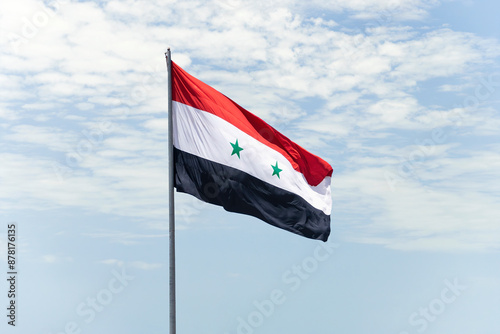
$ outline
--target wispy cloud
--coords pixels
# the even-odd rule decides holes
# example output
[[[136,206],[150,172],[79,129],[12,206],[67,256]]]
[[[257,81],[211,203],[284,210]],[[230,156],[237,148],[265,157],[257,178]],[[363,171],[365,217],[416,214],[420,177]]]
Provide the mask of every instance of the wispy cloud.
[[[65,262],[73,262],[73,258],[68,256],[62,256],[51,254],[46,254],[41,257],[43,263],[53,264]]]
[[[163,263],[151,263],[140,261],[134,261],[126,262],[121,260],[115,259],[108,259],[104,260],[98,262],[106,265],[116,266],[120,266],[120,267],[124,266],[142,270],[154,270],[163,267]]]
[[[103,232],[91,233],[86,233],[83,235],[93,238],[105,238],[111,240],[109,241],[128,245],[138,244],[141,240],[155,238],[168,238],[168,234],[140,234],[127,232],[115,231],[107,231]]]
[[[462,158],[454,158],[448,153],[429,156],[412,170],[404,170],[406,175],[400,171],[397,163],[392,164],[393,168],[388,170],[389,162],[382,160],[378,167],[364,167],[346,172],[336,178],[333,194],[338,204],[338,211],[352,214],[363,207],[358,221],[365,221],[351,232],[351,240],[362,242],[382,244],[390,248],[409,250],[419,249],[452,250],[470,250],[481,251],[498,249],[497,239],[500,235],[500,229],[495,222],[499,214],[498,182],[499,176],[498,167],[500,161],[495,153],[486,152],[464,152]]]

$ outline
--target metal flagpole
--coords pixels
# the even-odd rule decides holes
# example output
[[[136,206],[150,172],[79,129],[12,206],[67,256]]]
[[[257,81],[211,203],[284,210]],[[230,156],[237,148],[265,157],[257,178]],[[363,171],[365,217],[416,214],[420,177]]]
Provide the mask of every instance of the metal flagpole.
[[[176,334],[176,306],[175,257],[175,217],[174,194],[174,165],[173,142],[173,126],[172,103],[172,71],[171,52],[169,47],[165,53],[167,65],[167,81],[168,86],[167,90],[168,98],[168,163],[169,167],[168,170],[169,176],[168,180],[169,184],[169,306],[170,312],[169,316],[170,334]]]

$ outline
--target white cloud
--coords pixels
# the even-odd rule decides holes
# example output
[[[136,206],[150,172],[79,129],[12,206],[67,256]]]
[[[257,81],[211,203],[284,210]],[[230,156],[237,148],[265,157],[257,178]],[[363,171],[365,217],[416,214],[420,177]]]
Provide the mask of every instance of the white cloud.
[[[47,254],[42,256],[42,262],[52,264],[64,262],[72,262],[73,260],[74,259],[68,256],[62,256],[51,254]]]
[[[109,265],[115,265],[122,266],[124,262],[116,259],[105,259],[107,260],[102,260],[98,262],[104,264]]]
[[[5,107],[0,105],[0,118],[2,118],[6,120],[14,120],[18,118],[18,117],[15,112],[12,111]]]
[[[440,91],[447,92],[460,92],[469,89],[473,87],[471,84],[462,84],[458,85],[448,84],[444,84],[446,85],[441,85],[439,88]]]
[[[154,131],[158,133],[163,133],[163,134],[167,133],[168,124],[168,120],[166,118],[163,118],[159,119],[152,119],[147,121],[142,125],[146,128],[150,130]]]
[[[472,250],[476,251],[493,250],[497,248],[500,229],[496,222],[500,212],[499,200],[497,195],[500,161],[497,155],[491,152],[470,152],[461,158],[452,158],[442,151],[432,156],[428,155],[422,163],[406,174],[400,173],[398,169],[389,167],[397,164],[382,159],[377,166],[377,160],[371,160],[372,167],[364,167],[336,176],[333,189],[334,197],[338,210],[350,213],[362,211],[366,222],[361,229],[352,230],[349,237],[355,241],[381,244],[391,248],[409,250],[422,249],[445,250]]]
[[[164,265],[161,263],[151,263],[140,261],[134,261],[126,262],[121,260],[113,259],[107,259],[105,260],[99,261],[99,263],[107,265],[118,266],[122,267],[123,266],[129,267],[142,270],[152,270],[161,268]]]
[[[140,242],[140,240],[155,238],[168,238],[168,234],[143,234],[127,232],[117,231],[101,231],[103,232],[87,233],[83,235],[93,238],[106,238],[113,242],[120,243],[126,245],[131,245],[136,244]]]
[[[37,126],[27,125],[16,125],[10,129],[12,134],[7,134],[3,136],[5,139],[13,141],[35,145],[39,145],[56,151],[62,151],[66,152],[71,150],[71,146],[70,143],[76,141],[77,135],[73,133],[64,133],[61,129],[55,128]]]
[[[141,261],[131,261],[129,265],[134,268],[135,268],[143,270],[152,270],[161,268],[164,265],[161,263],[149,263]]]

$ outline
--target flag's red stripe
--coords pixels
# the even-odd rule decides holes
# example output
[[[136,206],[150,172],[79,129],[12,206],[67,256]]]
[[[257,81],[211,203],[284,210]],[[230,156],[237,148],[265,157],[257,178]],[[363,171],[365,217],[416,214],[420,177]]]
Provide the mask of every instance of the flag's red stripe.
[[[302,173],[310,185],[315,186],[319,184],[326,176],[331,176],[333,171],[332,167],[325,161],[319,157],[307,151],[286,137],[259,118],[243,108],[233,101],[218,91],[190,75],[172,61],[172,96],[173,100],[190,106],[213,114],[227,121],[237,127],[242,131],[258,140],[268,146],[279,152],[290,161],[294,169]]]

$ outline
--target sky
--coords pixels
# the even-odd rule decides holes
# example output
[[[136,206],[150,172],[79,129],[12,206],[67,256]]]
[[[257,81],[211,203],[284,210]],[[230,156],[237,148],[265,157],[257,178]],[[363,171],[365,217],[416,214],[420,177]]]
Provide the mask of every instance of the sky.
[[[173,60],[189,73],[216,88],[308,150],[324,158],[333,166],[331,236],[327,243],[297,236],[251,217],[229,213],[184,194],[176,194],[177,333],[236,334],[315,333],[378,334],[497,334],[500,330],[500,255],[500,113],[500,33],[499,2],[464,0],[369,0],[295,1],[192,0],[134,1],[21,0],[0,2],[0,266],[4,274],[0,284],[1,333],[168,333],[167,85],[164,52],[171,47]],[[16,225],[16,326],[8,325],[8,228]]]

